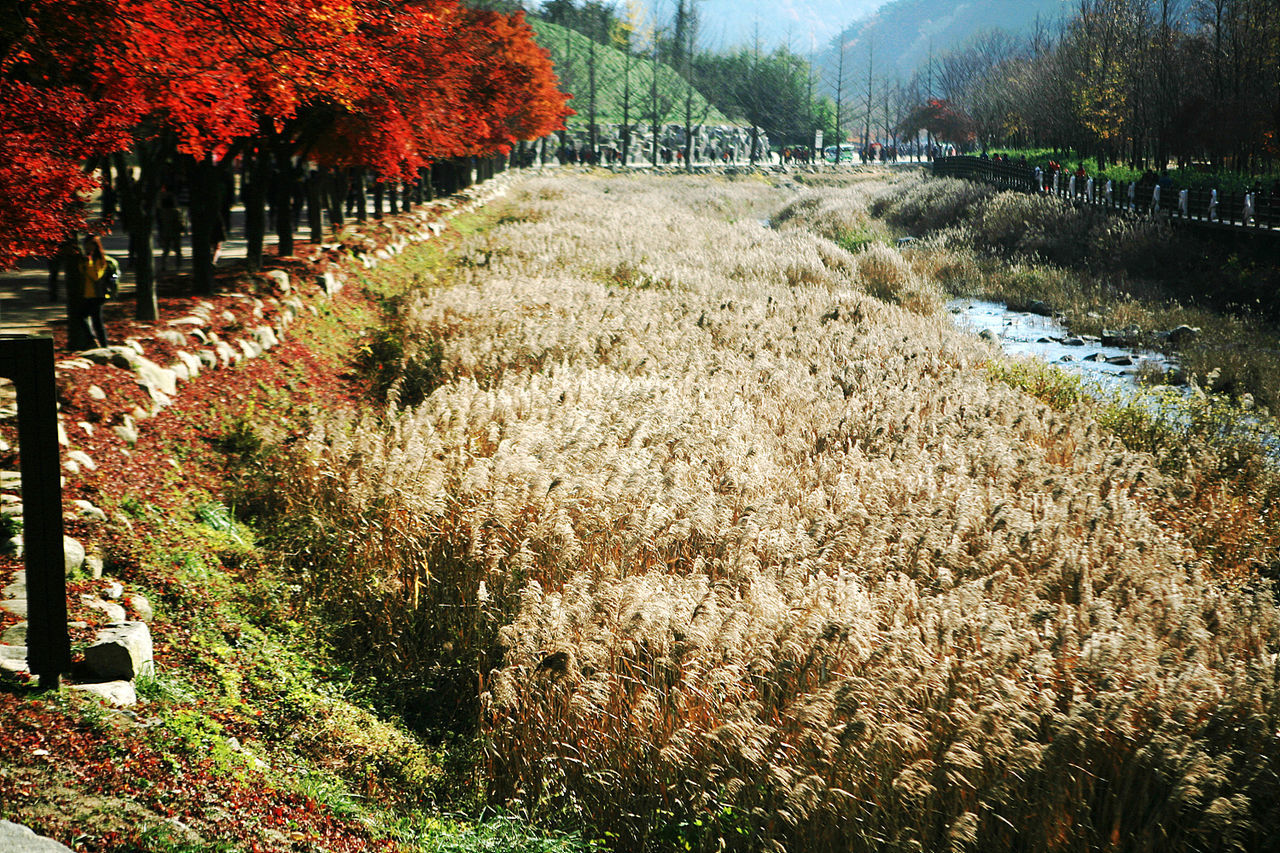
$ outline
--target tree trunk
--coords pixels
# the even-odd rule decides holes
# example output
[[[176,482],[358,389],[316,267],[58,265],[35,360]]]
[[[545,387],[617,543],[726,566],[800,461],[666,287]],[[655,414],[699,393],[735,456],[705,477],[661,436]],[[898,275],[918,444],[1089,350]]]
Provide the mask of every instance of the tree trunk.
[[[317,247],[324,241],[324,228],[322,204],[322,172],[313,169],[308,175],[306,181],[306,193],[307,211],[310,234],[310,242]]]
[[[383,204],[385,187],[381,180],[375,180],[373,186],[372,192],[374,205],[373,209],[374,217],[380,220],[383,216]]]
[[[140,321],[155,321],[158,317],[158,303],[156,291],[152,238],[155,206],[160,184],[161,156],[157,149],[160,142],[139,143],[137,151],[140,167],[140,178],[135,181],[122,153],[116,155],[117,191],[123,221],[129,233],[130,258],[136,293],[135,316]]]
[[[343,207],[345,203],[349,184],[348,174],[345,170],[339,171],[325,170],[322,184],[328,203],[328,213],[330,225],[340,229],[344,221]]]
[[[246,157],[252,156],[251,162],[246,169],[248,180],[245,189],[245,216],[246,266],[251,271],[261,270],[266,228],[266,200],[271,168],[270,154],[264,140],[256,146],[252,154],[246,151]]]
[[[60,250],[55,263],[62,264],[67,295],[67,350],[74,352],[89,348],[94,345],[83,320],[84,282],[80,265],[81,256],[74,235]]]
[[[292,158],[285,146],[280,145],[275,148],[275,169],[273,177],[274,197],[275,228],[277,236],[277,257],[286,257],[294,255],[294,213],[292,204],[294,172]]]
[[[189,183],[190,187],[189,214],[191,230],[191,249],[194,286],[197,293],[212,294],[214,287],[214,238],[217,225],[215,221],[221,214],[220,194],[221,184],[218,168],[208,155],[199,160],[188,158]]]
[[[368,208],[366,194],[366,178],[364,169],[357,169],[353,175],[353,179],[355,183],[356,201],[356,216],[358,221],[362,223],[368,221]]]

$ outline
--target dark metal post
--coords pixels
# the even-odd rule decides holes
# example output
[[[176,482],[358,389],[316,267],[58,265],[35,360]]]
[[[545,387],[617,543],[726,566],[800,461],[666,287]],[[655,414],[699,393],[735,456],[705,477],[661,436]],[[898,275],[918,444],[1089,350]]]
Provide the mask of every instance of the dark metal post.
[[[0,337],[0,375],[14,381],[17,392],[24,525],[23,531],[28,599],[28,664],[31,674],[38,676],[41,689],[57,689],[62,674],[70,669],[71,658],[67,622],[65,568],[63,541],[61,480],[57,430],[53,339],[46,337],[5,337]]]

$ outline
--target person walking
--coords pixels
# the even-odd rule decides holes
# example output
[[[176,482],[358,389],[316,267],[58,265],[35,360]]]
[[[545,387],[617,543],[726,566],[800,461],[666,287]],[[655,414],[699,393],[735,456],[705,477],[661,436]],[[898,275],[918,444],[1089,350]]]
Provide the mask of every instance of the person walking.
[[[105,253],[99,237],[91,235],[84,240],[84,253],[79,263],[83,289],[75,307],[75,320],[82,325],[88,339],[105,348],[108,344],[102,313],[102,306],[113,293],[118,283],[119,268],[115,259]]]

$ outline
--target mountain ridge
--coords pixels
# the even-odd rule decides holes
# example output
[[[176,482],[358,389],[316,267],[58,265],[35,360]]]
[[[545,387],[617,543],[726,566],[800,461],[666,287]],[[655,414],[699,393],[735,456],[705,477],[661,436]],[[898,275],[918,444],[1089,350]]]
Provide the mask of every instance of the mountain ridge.
[[[1017,35],[1030,35],[1037,26],[1052,29],[1069,7],[1060,0],[893,0],[866,16],[847,25],[819,56],[816,63],[830,87],[834,91],[839,57],[839,45],[844,44],[846,89],[851,81],[865,82],[868,63],[872,60],[874,78],[907,81],[915,71],[927,63],[930,55],[937,56],[962,46],[983,32],[998,29]]]

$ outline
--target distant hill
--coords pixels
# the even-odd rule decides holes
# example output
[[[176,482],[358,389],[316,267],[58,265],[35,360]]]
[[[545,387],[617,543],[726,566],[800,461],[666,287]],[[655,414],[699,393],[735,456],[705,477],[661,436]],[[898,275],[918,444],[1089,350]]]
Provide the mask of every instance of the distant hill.
[[[787,47],[800,55],[807,56],[826,45],[833,37],[854,20],[864,17],[884,4],[884,0],[732,0],[699,0],[698,7],[701,16],[700,39],[702,47],[714,50],[752,46],[758,39],[763,50],[768,51],[778,47]]]
[[[539,43],[550,51],[562,90],[574,95],[569,105],[578,112],[566,122],[571,130],[587,128],[590,85],[589,61],[590,39],[577,32],[539,19],[530,19]],[[625,54],[611,47],[595,44],[597,124],[620,124],[623,119]],[[647,120],[652,62],[641,58],[631,58],[631,120],[633,124]],[[688,85],[675,70],[665,65],[659,65],[660,100],[666,104],[679,105],[679,109],[671,108],[665,123],[676,124],[682,122],[684,98]],[[698,123],[709,125],[726,125],[732,123],[694,90],[694,114]]]
[[[1001,29],[1016,34],[1032,33],[1038,22],[1046,28],[1052,28],[1072,6],[1062,0],[894,0],[868,16],[852,23],[822,53],[817,63],[833,89],[838,56],[836,47],[841,40],[845,46],[846,80],[865,80],[869,51],[874,48],[875,76],[880,79],[895,78],[905,81],[928,60],[931,51],[936,55],[962,45],[984,30]]]

